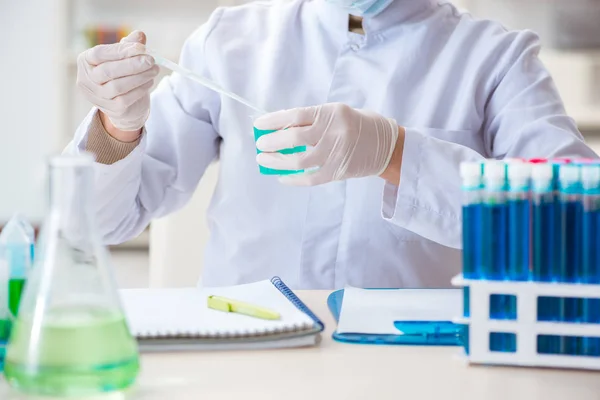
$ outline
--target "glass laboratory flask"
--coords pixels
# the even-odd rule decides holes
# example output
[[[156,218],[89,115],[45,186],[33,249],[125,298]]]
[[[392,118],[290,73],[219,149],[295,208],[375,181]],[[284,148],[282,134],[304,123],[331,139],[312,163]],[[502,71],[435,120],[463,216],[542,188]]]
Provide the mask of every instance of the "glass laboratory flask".
[[[84,396],[125,389],[134,382],[139,370],[138,346],[130,333],[121,307],[108,252],[101,242],[95,223],[93,190],[94,176],[94,160],[91,155],[57,156],[50,163],[50,210],[39,239],[35,263],[22,299],[18,317],[14,323],[6,353],[5,376],[10,385],[19,390],[31,394],[57,396]]]

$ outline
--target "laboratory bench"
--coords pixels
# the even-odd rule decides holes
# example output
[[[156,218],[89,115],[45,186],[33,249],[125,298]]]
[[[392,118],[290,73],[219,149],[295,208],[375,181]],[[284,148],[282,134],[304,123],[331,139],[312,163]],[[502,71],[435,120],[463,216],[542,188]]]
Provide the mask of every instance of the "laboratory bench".
[[[353,345],[337,343],[330,338],[336,324],[326,306],[328,291],[301,291],[297,294],[325,323],[327,328],[320,346],[314,348],[260,351],[209,352],[148,354],[142,355],[142,371],[135,389],[126,395],[118,394],[100,397],[104,399],[158,400],[241,399],[377,399],[417,399],[504,400],[508,399],[547,400],[561,399],[600,400],[600,372],[498,367],[468,366],[462,357],[462,349],[454,347],[440,347]],[[0,400],[29,399],[9,391],[5,382],[0,382]]]

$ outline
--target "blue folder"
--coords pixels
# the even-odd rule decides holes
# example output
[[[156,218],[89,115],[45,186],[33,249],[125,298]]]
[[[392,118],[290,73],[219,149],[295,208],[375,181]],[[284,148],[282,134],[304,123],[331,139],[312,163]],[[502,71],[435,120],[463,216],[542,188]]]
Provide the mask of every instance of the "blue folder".
[[[347,343],[364,344],[403,345],[457,346],[462,346],[463,326],[455,324],[450,321],[397,321],[394,323],[399,332],[399,335],[379,334],[343,333],[334,332],[333,339],[339,342]],[[344,294],[344,290],[340,290],[331,294],[328,298],[328,306],[334,318],[338,323],[340,315]]]

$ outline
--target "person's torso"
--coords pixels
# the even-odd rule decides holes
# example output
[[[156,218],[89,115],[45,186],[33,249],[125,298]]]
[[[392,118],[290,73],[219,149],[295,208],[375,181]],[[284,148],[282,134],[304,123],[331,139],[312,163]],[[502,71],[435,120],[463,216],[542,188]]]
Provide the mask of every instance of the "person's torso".
[[[470,147],[484,155],[488,151],[480,132],[484,116],[485,97],[493,89],[483,70],[492,70],[498,61],[491,58],[493,47],[479,51],[464,46],[485,46],[471,37],[502,29],[493,23],[465,21],[451,6],[433,4],[428,0],[398,0],[377,20],[365,22],[366,36],[348,32],[348,16],[320,0],[294,2],[280,8],[258,4],[225,10],[207,42],[206,51],[211,74],[222,86],[243,96],[268,111],[339,102],[377,112],[394,119],[402,126],[420,128],[429,135]],[[283,187],[275,177],[259,175],[253,133],[253,110],[223,97],[220,114],[214,126],[221,137],[219,182],[208,215],[211,238],[208,246],[203,285],[239,284],[279,276],[294,288],[331,289],[349,285],[363,287],[444,287],[460,269],[461,251],[440,245],[390,223],[382,218],[381,212],[384,181],[376,177],[349,180],[311,188]]]

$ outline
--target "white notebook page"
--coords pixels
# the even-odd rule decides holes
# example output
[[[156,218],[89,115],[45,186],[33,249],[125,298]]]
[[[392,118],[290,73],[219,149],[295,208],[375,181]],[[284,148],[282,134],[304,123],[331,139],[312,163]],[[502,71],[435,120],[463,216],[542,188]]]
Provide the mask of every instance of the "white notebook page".
[[[120,291],[122,302],[131,331],[136,337],[164,337],[186,335],[198,337],[246,336],[293,331],[311,328],[314,324],[313,320],[294,306],[269,280],[262,282],[234,287],[219,288],[159,289],[133,289]],[[212,310],[207,307],[207,299],[211,294],[250,303],[274,310],[281,314],[282,318],[276,321],[264,320],[243,315]]]
[[[391,290],[371,290],[352,288],[347,288],[344,292],[344,296],[337,329],[337,333],[391,334],[397,335],[402,333],[394,326],[394,321],[452,321],[454,317],[462,316],[462,289],[413,289]]]

